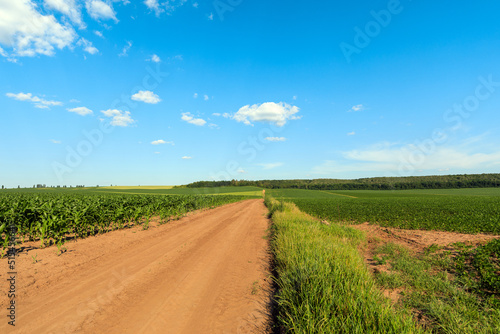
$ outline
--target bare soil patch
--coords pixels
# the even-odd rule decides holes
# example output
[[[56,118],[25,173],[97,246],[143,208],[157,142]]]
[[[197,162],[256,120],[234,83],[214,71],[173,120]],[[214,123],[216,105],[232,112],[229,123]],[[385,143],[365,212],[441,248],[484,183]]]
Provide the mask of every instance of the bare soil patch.
[[[39,249],[35,247],[25,249],[16,260],[18,279],[16,289],[18,310],[15,329],[7,325],[6,317],[7,293],[7,259],[0,260],[0,306],[1,312],[0,333],[265,333],[269,331],[270,321],[269,308],[271,287],[269,245],[266,237],[269,225],[263,200],[248,200],[200,212],[163,225],[153,221],[148,231],[138,227],[110,232],[106,234],[66,243],[67,251],[58,257],[56,246]]]
[[[464,234],[452,232],[421,230],[408,230],[381,226],[368,223],[354,225],[349,225],[354,228],[366,232],[367,236],[367,244],[360,250],[371,273],[376,274],[380,272],[390,272],[390,264],[380,264],[374,257],[374,251],[380,246],[387,243],[392,243],[397,244],[408,249],[414,254],[422,254],[430,245],[435,245],[446,248],[447,245],[460,242],[465,244],[474,245],[484,244],[491,240],[500,238],[498,235],[484,234]],[[399,300],[400,292],[404,289],[386,289],[382,291],[384,295],[395,303]]]

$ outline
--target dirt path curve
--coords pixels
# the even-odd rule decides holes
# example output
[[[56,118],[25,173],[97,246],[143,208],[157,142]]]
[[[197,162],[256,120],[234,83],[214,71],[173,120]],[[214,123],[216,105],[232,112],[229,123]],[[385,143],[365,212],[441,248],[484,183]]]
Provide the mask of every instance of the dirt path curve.
[[[269,264],[266,209],[262,200],[248,200],[200,212],[171,223],[144,231],[139,228],[117,231],[67,244],[68,252],[58,257],[53,247],[20,255],[17,261],[18,280],[17,287],[17,316],[15,329],[6,324],[6,261],[0,261],[1,316],[0,333],[190,333],[266,333],[268,324],[269,280]],[[35,252],[38,262],[34,263]]]

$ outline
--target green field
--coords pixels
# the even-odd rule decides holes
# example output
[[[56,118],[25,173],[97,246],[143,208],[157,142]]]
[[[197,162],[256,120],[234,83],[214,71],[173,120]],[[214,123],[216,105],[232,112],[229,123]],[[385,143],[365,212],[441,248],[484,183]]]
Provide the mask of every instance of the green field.
[[[294,202],[301,210],[319,218],[330,221],[350,223],[359,223],[368,222],[388,226],[410,229],[421,229],[451,231],[466,233],[474,233],[483,232],[500,234],[500,188],[476,188],[474,189],[416,190],[382,191],[370,190],[354,191],[325,191],[282,189],[266,191],[273,197]]]

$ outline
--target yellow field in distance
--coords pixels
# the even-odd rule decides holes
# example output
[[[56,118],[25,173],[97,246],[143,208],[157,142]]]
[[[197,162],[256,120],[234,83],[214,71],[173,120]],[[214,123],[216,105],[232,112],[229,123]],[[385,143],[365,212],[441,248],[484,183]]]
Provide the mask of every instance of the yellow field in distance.
[[[99,188],[108,189],[115,189],[126,190],[143,189],[147,190],[160,189],[171,189],[175,187],[173,186],[114,186],[110,187],[101,187]]]

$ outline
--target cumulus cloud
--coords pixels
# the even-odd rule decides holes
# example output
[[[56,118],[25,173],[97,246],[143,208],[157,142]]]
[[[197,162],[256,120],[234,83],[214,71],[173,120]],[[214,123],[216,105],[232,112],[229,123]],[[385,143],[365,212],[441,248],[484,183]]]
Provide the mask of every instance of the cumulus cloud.
[[[31,93],[22,93],[22,92],[17,94],[11,93],[6,93],[6,96],[14,99],[20,101],[29,101],[33,103],[36,108],[45,109],[49,109],[50,106],[60,106],[64,104],[61,101],[47,100],[32,95]]]
[[[50,56],[54,54],[55,48],[60,49],[71,46],[77,36],[73,28],[69,25],[63,25],[59,23],[53,15],[43,15],[38,12],[34,3],[29,0],[18,0],[14,1],[0,1],[0,44],[12,49],[11,57],[35,56],[40,54]]]
[[[183,156],[182,159],[187,160],[192,159],[192,157],[190,156]]]
[[[82,46],[85,52],[86,52],[93,55],[99,52],[99,50],[95,47],[93,46],[92,42],[89,41],[83,38],[81,38],[77,43],[77,45]]]
[[[68,108],[67,111],[75,113],[79,115],[83,116],[91,114],[93,114],[93,111],[85,107],[78,107],[74,108]]]
[[[135,122],[131,117],[131,115],[129,111],[123,111],[115,109],[107,109],[109,110],[105,110],[101,111],[106,117],[111,118],[110,124],[113,126],[127,127]]]
[[[279,167],[283,165],[283,163],[279,162],[275,163],[268,163],[256,164],[259,166],[264,167],[262,168],[266,170],[273,169]]]
[[[133,95],[132,95],[131,99],[137,101],[139,101],[150,104],[156,104],[160,102],[161,100],[158,95],[155,94],[151,91],[139,91],[139,92]]]
[[[111,19],[118,23],[116,15],[112,7],[108,3],[98,0],[86,0],[86,8],[88,13],[93,19],[98,20],[107,20]]]
[[[152,145],[171,144],[173,147],[174,143],[175,142],[167,141],[160,139],[161,140],[156,140],[151,142]]]
[[[268,122],[280,127],[285,125],[288,120],[293,120],[300,119],[300,116],[294,115],[299,112],[299,108],[282,102],[280,103],[268,102],[261,104],[247,105],[239,109],[239,110],[232,118],[238,122],[242,122],[247,125],[252,125],[252,122]]]
[[[361,104],[357,104],[359,105],[352,106],[350,110],[348,110],[348,112],[352,112],[361,111],[365,109],[365,107]]]
[[[104,37],[101,31],[95,30],[94,33],[95,35],[101,38],[105,38]]]
[[[268,141],[275,142],[286,141],[286,138],[284,137],[267,137],[264,139]]]
[[[76,4],[76,0],[45,0],[45,3],[48,8],[56,10],[68,17],[74,23],[83,29],[86,27],[82,20],[80,6]]]
[[[194,117],[191,113],[187,112],[183,113],[182,114],[181,119],[191,124],[199,126],[202,126],[206,124],[206,121],[200,118],[194,118]]]

